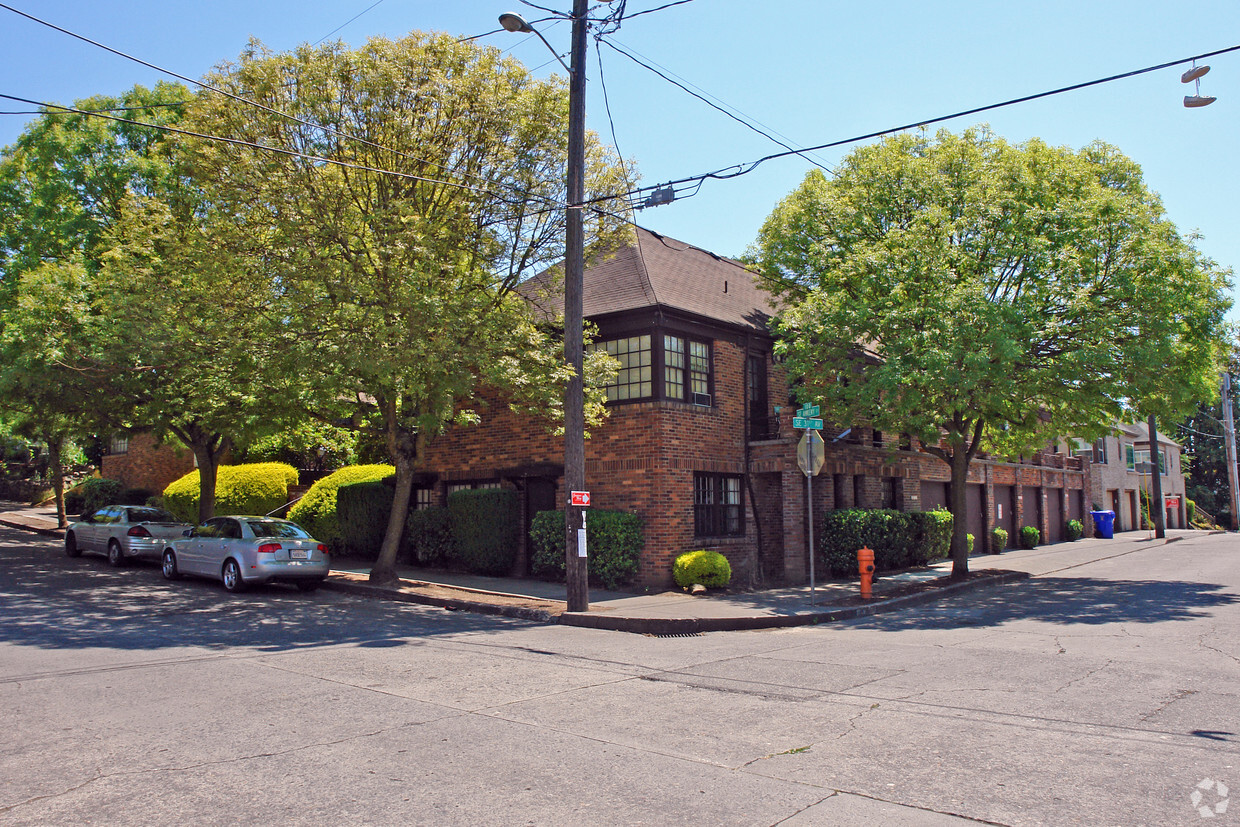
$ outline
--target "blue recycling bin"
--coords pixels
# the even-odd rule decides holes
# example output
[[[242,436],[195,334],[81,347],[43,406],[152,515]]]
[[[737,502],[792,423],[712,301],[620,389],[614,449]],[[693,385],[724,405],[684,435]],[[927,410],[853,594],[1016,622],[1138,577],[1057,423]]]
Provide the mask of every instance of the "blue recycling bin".
[[[1091,511],[1090,514],[1093,519],[1095,527],[1095,533],[1097,537],[1105,539],[1113,539],[1114,533],[1114,526],[1115,512],[1110,510],[1102,511]]]

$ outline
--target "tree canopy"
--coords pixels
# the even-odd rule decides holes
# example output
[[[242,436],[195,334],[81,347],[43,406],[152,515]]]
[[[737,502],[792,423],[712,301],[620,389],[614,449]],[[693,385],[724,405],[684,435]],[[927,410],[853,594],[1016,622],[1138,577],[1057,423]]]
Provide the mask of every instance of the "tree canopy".
[[[1197,399],[1210,399],[1216,388],[1230,274],[1202,256],[1166,217],[1158,197],[1146,188],[1138,166],[1114,148],[1097,142],[1077,151],[1032,140],[1015,146],[980,128],[960,133],[904,134],[852,152],[830,180],[817,170],[778,205],[761,230],[753,255],[784,307],[775,325],[792,374],[802,377],[804,397],[822,401],[838,420],[914,435],[922,449],[950,465],[954,574],[967,573],[964,500],[967,465],[980,449],[1011,457],[1063,435],[1091,436],[1122,419],[1139,415],[1182,416]]]
[[[288,380],[276,391],[325,422],[345,422],[382,436],[398,475],[393,516],[372,578],[391,579],[415,470],[429,443],[451,423],[479,423],[486,413],[478,401],[486,390],[511,406],[554,416],[568,371],[552,333],[540,325],[513,289],[521,279],[562,259],[567,97],[561,82],[533,79],[521,66],[493,49],[417,33],[399,40],[374,39],[357,50],[337,44],[272,54],[255,44],[211,80],[212,84],[264,108],[204,93],[185,116],[196,131],[291,152],[274,152],[210,141],[186,142],[190,172],[203,190],[206,233],[265,300],[256,303],[250,320],[265,349],[265,369]],[[595,143],[586,185],[592,196],[621,188],[618,165]],[[612,228],[612,220],[594,215],[595,236],[604,237]]]

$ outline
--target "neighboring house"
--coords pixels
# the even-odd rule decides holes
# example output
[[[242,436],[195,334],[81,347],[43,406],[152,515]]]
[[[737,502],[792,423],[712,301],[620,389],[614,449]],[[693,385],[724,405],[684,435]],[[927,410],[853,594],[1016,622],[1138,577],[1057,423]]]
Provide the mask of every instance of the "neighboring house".
[[[1092,445],[1077,452],[1086,457],[1093,463],[1090,492],[1091,501],[1098,509],[1115,511],[1115,531],[1133,531],[1148,527],[1142,506],[1142,491],[1148,499],[1152,493],[1152,462],[1148,425],[1137,423],[1118,426],[1114,435],[1101,438]],[[1180,446],[1160,432],[1156,437],[1165,513],[1165,527],[1170,528],[1188,527],[1185,483]]]
[[[639,586],[660,588],[671,584],[672,561],[682,552],[708,547],[729,557],[736,582],[799,583],[809,578],[806,539],[806,479],[796,465],[796,444],[802,433],[791,428],[794,404],[783,368],[774,362],[767,323],[774,310],[752,273],[739,263],[640,228],[633,243],[588,267],[584,279],[584,313],[598,329],[597,343],[621,362],[620,373],[608,390],[610,415],[586,442],[586,477],[594,508],[634,511],[644,519],[645,544],[636,579]],[[547,433],[542,424],[522,419],[493,403],[480,427],[451,430],[429,445],[416,493],[418,507],[443,504],[447,493],[461,487],[509,487],[518,491],[525,525],[537,511],[564,508],[562,441]],[[949,468],[939,460],[917,452],[909,438],[860,427],[827,433],[826,464],[813,483],[815,513],[850,507],[922,510],[946,503]],[[1086,516],[1090,466],[1076,457],[1045,453],[1017,463],[977,460],[970,469],[967,519],[978,550],[988,550],[990,526],[1004,526],[1015,546],[1020,525],[1037,525],[1048,543],[1062,539],[1065,520]],[[529,297],[550,284],[537,278],[522,287]],[[563,305],[554,289],[545,300],[548,313]]]
[[[116,436],[112,438],[108,454],[103,457],[100,473],[102,477],[119,481],[127,488],[148,490],[155,494],[161,494],[167,485],[196,468],[194,455],[189,449],[176,445],[158,442],[151,433],[139,432],[129,436]]]

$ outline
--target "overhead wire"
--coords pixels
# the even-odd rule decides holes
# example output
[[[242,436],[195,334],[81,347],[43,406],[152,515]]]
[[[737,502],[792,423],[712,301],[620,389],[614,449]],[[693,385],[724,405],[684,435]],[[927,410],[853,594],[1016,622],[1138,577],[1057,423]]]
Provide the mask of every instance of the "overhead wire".
[[[436,167],[447,172],[456,172],[448,166],[387,147],[376,142],[340,131],[328,126],[303,119],[204,82],[196,80],[131,55],[0,2],[1,8],[118,56],[204,89],[220,94],[230,99],[313,129],[317,129],[331,136],[353,141],[402,158]],[[464,176],[486,182],[485,178],[467,173],[458,173]]]
[[[340,31],[385,1],[386,0],[377,0],[362,11],[355,15],[344,23],[337,27],[314,43],[313,45],[317,46],[321,44],[333,35]]]
[[[490,190],[461,183],[396,171],[300,152],[295,150],[222,136],[212,135],[165,125],[143,122],[109,115],[102,111],[93,111],[33,100],[0,93],[1,99],[57,110],[67,113],[101,118],[124,124],[149,128],[159,131],[283,155],[323,164],[386,175],[404,179],[445,186],[490,196],[509,204],[523,203]],[[565,208],[563,204],[556,204],[549,209],[560,210]],[[554,204],[551,198],[545,200]]]
[[[726,180],[748,174],[766,161],[828,149],[980,113],[1120,80],[1207,58],[1240,50],[1240,44],[1178,59],[1139,69],[990,104],[846,138],[811,146],[768,155],[749,162],[741,162],[706,173],[672,180],[660,185],[639,188],[615,197],[633,197],[661,186],[670,186],[701,182],[709,179]]]
[[[675,0],[675,2],[671,2],[660,6],[635,12],[631,14],[623,14],[621,20],[627,20],[644,15],[654,13],[678,6],[693,2],[693,0]]]
[[[830,168],[804,154],[807,150],[795,149],[788,143],[775,137],[711,101],[651,65],[646,63],[624,49],[607,40],[600,38],[599,42],[606,43],[610,48],[682,90],[751,130],[776,144],[789,150],[789,154],[800,155],[803,159],[828,172],[833,172]]]

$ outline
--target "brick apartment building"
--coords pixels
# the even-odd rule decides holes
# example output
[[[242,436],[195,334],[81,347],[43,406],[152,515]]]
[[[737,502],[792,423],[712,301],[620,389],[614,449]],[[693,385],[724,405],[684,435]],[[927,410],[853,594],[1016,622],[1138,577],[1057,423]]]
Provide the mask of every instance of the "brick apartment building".
[[[739,263],[640,228],[632,244],[593,264],[585,271],[584,314],[598,329],[597,342],[622,363],[619,375],[608,391],[609,415],[586,442],[586,476],[594,508],[634,511],[644,519],[645,547],[639,563],[636,585],[659,589],[670,584],[673,559],[683,552],[707,547],[728,556],[737,583],[796,583],[808,580],[806,481],[794,458],[800,433],[791,427],[794,406],[785,374],[772,358],[770,297],[756,286],[754,274]],[[483,410],[482,426],[450,430],[431,444],[413,493],[416,508],[444,505],[448,493],[463,488],[506,487],[517,490],[526,527],[537,511],[563,508],[563,446],[542,424],[521,419],[497,404]],[[924,510],[947,503],[948,467],[905,436],[844,427],[826,432],[826,463],[813,483],[814,513],[850,507]],[[990,526],[1005,527],[1014,546],[1020,525],[1038,526],[1046,543],[1060,541],[1067,518],[1088,520],[1089,462],[1059,453],[1040,453],[1016,463],[980,459],[970,467],[966,517],[978,551],[988,551]],[[136,486],[159,488],[192,468],[193,457],[163,460],[155,480],[136,473],[152,462],[138,458],[152,452],[135,437],[126,456],[105,457],[104,473]],[[526,293],[558,316],[562,300],[533,298],[544,283],[535,279]],[[519,549],[518,569],[525,565],[527,549]]]
[[[1115,435],[1103,437],[1081,452],[1092,462],[1090,495],[1092,503],[1102,509],[1115,511],[1115,531],[1129,531],[1149,527],[1142,505],[1142,495],[1152,497],[1152,473],[1154,465],[1151,455],[1148,424],[1144,423],[1118,425]],[[1184,528],[1188,526],[1186,489],[1180,445],[1159,432],[1156,437],[1166,528]]]
[[[739,263],[640,228],[633,243],[586,268],[583,312],[598,329],[597,342],[622,363],[619,375],[608,389],[609,417],[586,442],[586,475],[595,508],[633,511],[644,519],[646,541],[637,576],[638,585],[656,588],[670,584],[672,561],[682,552],[706,547],[728,556],[737,582],[795,583],[807,580],[805,477],[796,465],[795,448],[801,433],[791,428],[794,404],[782,368],[774,363],[767,323],[773,310],[769,296],[756,286],[754,274]],[[447,493],[460,487],[512,487],[519,492],[526,523],[536,511],[563,507],[562,444],[539,426],[496,409],[479,428],[452,430],[431,444],[417,496],[419,506],[442,504]],[[841,431],[827,432],[826,464],[813,483],[814,512],[850,507],[922,510],[947,503],[948,467],[939,460],[917,451],[915,441],[857,426],[835,442]],[[1088,507],[1089,464],[1076,457],[1042,452],[1019,463],[978,460],[969,471],[968,522],[978,550],[986,550],[990,525],[1004,526],[1015,544],[1020,525],[1038,525],[1046,542],[1060,541],[1067,518],[1081,519]]]

